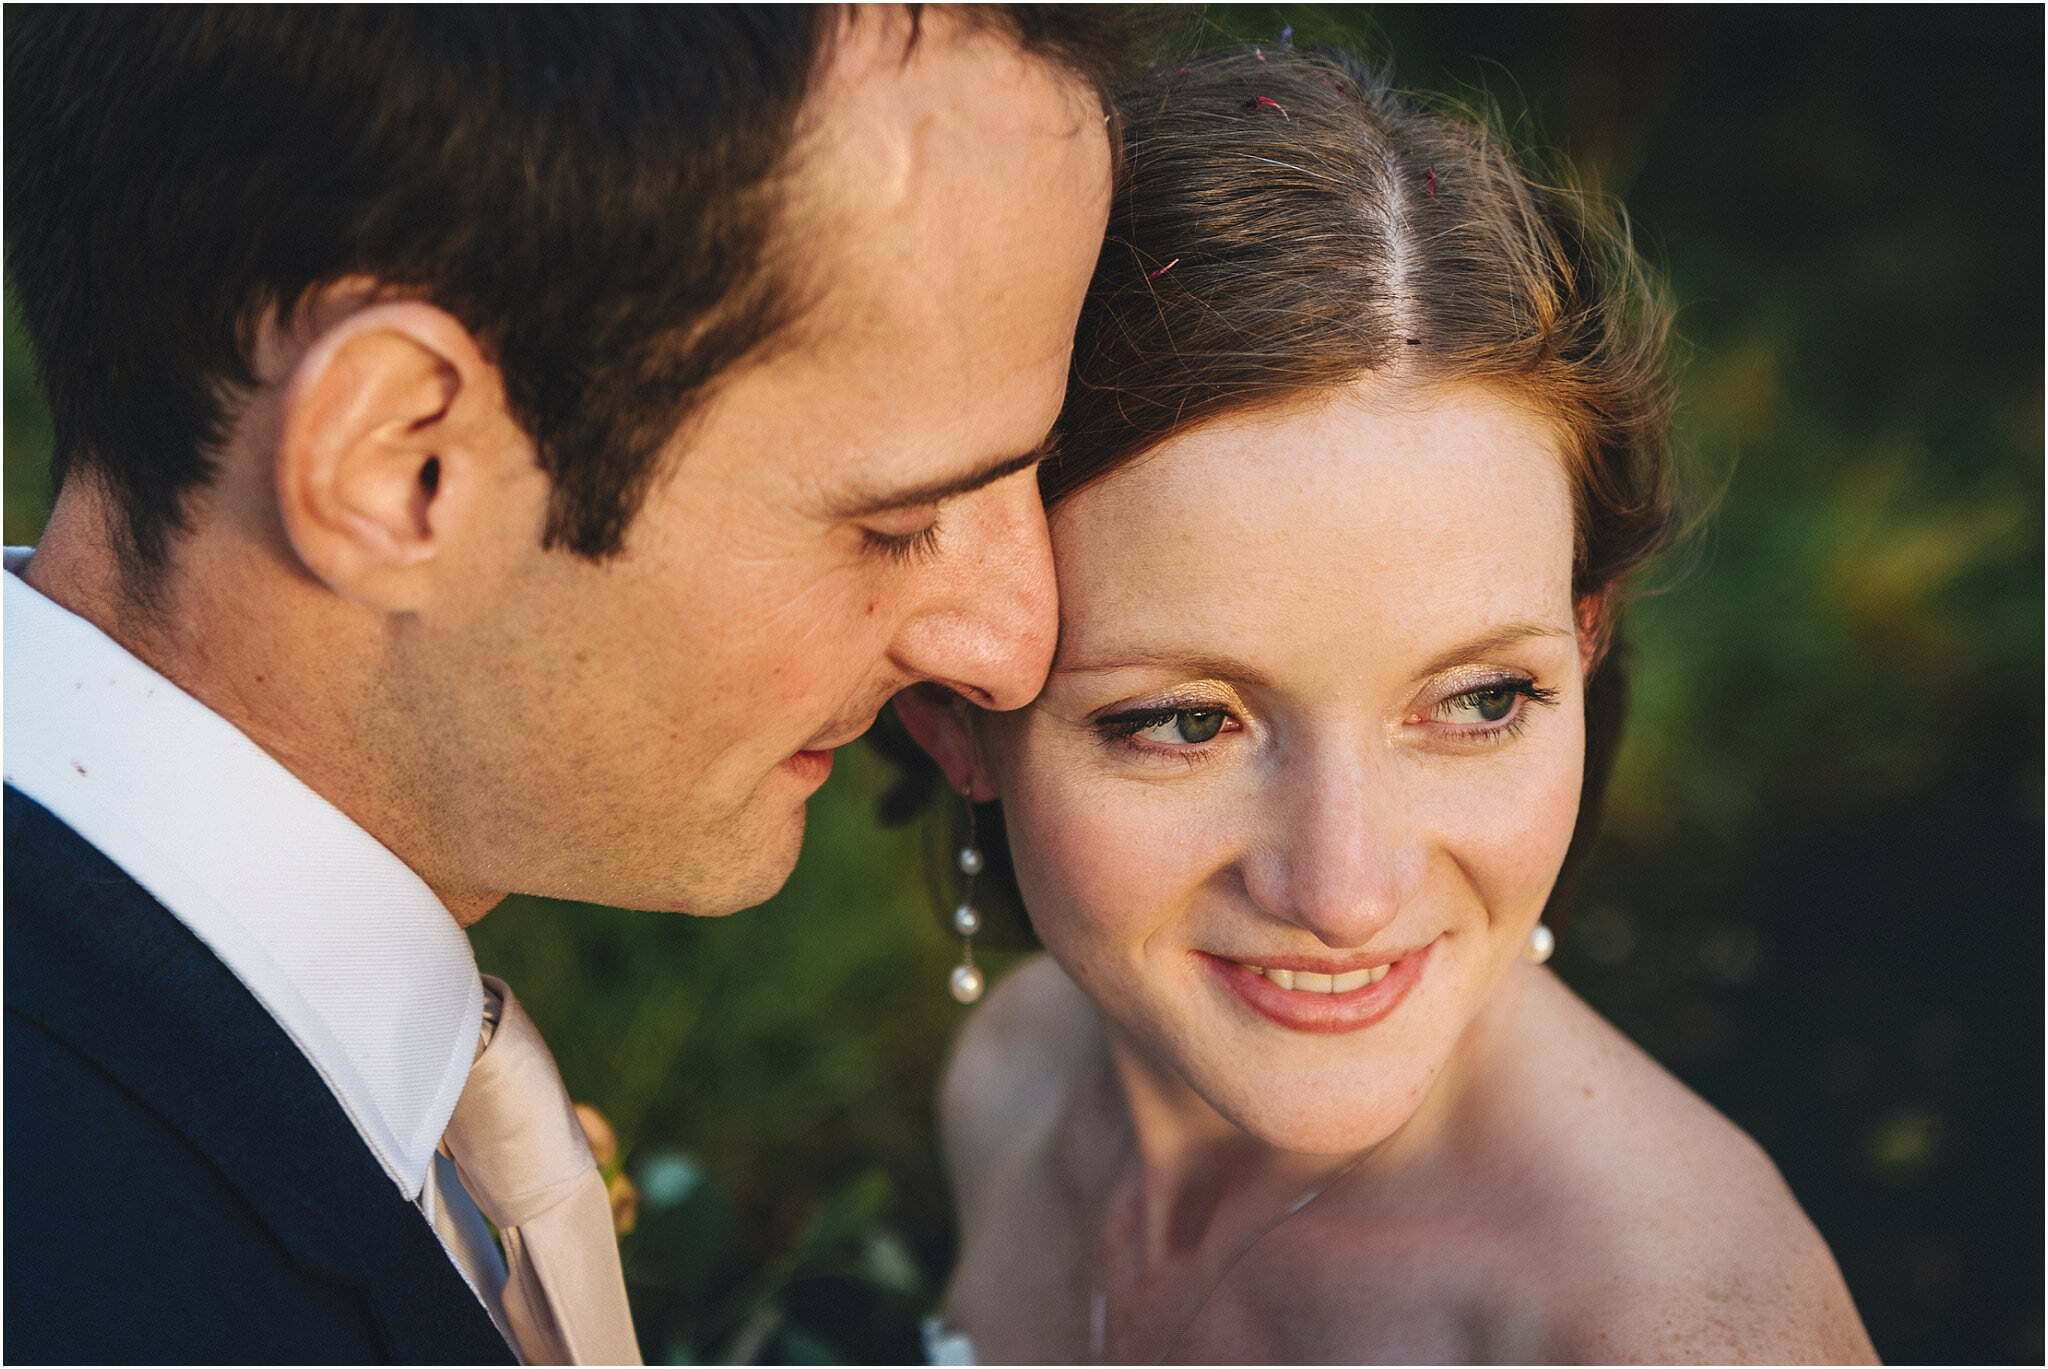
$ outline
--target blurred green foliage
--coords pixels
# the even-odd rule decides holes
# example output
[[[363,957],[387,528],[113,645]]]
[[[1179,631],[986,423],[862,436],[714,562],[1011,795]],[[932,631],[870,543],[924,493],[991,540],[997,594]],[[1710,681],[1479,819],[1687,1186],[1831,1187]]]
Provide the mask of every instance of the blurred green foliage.
[[[1588,998],[1766,1145],[1834,1248],[1883,1355],[1916,1362],[2041,1359],[2042,492],[2041,11],[2029,9],[1744,10],[1232,6],[1189,12],[1198,38],[1345,44],[1384,59],[1419,89],[1488,93],[1630,207],[1641,241],[1673,277],[1689,349],[1681,441],[1715,516],[1631,616],[1635,705],[1600,847],[1581,882],[1556,966]],[[955,944],[941,931],[914,831],[883,831],[872,819],[885,767],[853,747],[813,807],[805,857],[782,895],[734,920],[707,922],[513,898],[472,933],[482,964],[515,983],[558,1054],[573,1094],[598,1104],[619,1130],[642,1205],[624,1250],[644,1346],[653,1361],[915,1361],[917,1319],[941,1290],[952,1238],[932,1140],[931,1088],[959,1012],[943,991]],[[6,337],[5,536],[30,543],[48,514],[47,425],[12,317]]]

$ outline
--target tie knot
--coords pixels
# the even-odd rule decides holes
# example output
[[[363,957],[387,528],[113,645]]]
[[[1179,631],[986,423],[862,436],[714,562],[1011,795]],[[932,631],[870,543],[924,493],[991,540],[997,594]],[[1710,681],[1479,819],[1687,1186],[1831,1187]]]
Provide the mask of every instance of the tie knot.
[[[488,1025],[492,1014],[487,1006],[485,1039],[445,1133],[445,1144],[478,1208],[500,1229],[524,1224],[565,1197],[598,1168],[553,1059],[533,1022],[504,982],[486,974],[483,979],[487,1000],[495,1000],[495,1030]]]

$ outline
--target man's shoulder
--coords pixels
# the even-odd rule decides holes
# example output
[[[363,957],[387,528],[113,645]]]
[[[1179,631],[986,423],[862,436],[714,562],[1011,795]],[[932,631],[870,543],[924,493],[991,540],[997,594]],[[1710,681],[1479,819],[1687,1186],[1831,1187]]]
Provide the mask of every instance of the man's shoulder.
[[[5,1037],[6,1151],[6,1348],[11,1358],[32,1361],[162,1362],[375,1360],[390,1354],[355,1290],[300,1266],[220,1171],[167,1121],[42,1027],[9,1011]]]
[[[7,1351],[15,1359],[210,1360],[272,1358],[287,1360],[383,1357],[364,1308],[348,1291],[301,1268],[203,1142],[205,1133],[163,1100],[181,1096],[205,1111],[208,1065],[195,1060],[202,1078],[180,1077],[161,1055],[168,983],[191,985],[195,1004],[206,1000],[202,946],[181,968],[176,924],[149,896],[48,811],[9,786],[5,792],[6,972],[5,1085]],[[156,965],[158,979],[130,973],[121,945]],[[257,1043],[215,1038],[220,1056]]]
[[[166,1360],[497,1359],[504,1346],[423,1218],[381,1168],[309,1060],[226,966],[158,901],[40,805],[8,787],[6,804],[6,1241],[10,1258],[6,1348],[15,1359]]]
[[[6,946],[5,995],[10,1012],[41,1022],[54,1036],[68,1036],[61,1018],[118,1016],[137,1006],[130,975],[176,967],[182,941],[203,954],[204,949],[139,884],[47,808],[9,783],[4,789],[4,907]]]
[[[280,1031],[203,942],[133,878],[48,809],[9,784],[4,791],[4,907],[6,946],[5,995],[9,1013],[33,1022],[87,1060],[142,1052],[158,1057],[179,1045],[230,1051]]]
[[[13,908],[21,899],[46,898],[57,891],[51,885],[91,878],[91,867],[104,857],[60,819],[9,782],[4,789],[5,886],[8,905]]]

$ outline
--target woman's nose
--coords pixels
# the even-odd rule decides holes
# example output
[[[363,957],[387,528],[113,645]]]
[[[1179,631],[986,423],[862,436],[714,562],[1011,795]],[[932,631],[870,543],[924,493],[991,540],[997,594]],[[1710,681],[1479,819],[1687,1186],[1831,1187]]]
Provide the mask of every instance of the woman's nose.
[[[1422,834],[1403,804],[1392,778],[1347,756],[1327,757],[1302,765],[1270,808],[1274,821],[1270,837],[1247,863],[1246,883],[1254,899],[1272,916],[1298,924],[1334,951],[1367,948],[1395,919],[1419,886],[1427,852]]]

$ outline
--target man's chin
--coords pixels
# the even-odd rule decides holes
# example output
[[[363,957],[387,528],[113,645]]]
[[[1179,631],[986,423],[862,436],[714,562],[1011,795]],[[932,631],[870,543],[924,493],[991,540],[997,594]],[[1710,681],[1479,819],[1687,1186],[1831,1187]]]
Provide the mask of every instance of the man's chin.
[[[678,881],[647,903],[626,905],[650,911],[671,912],[700,917],[722,917],[759,906],[774,897],[787,883],[798,861],[806,825],[804,806],[800,803],[779,830],[735,833],[718,850],[706,852],[707,859],[686,871],[677,871]]]

